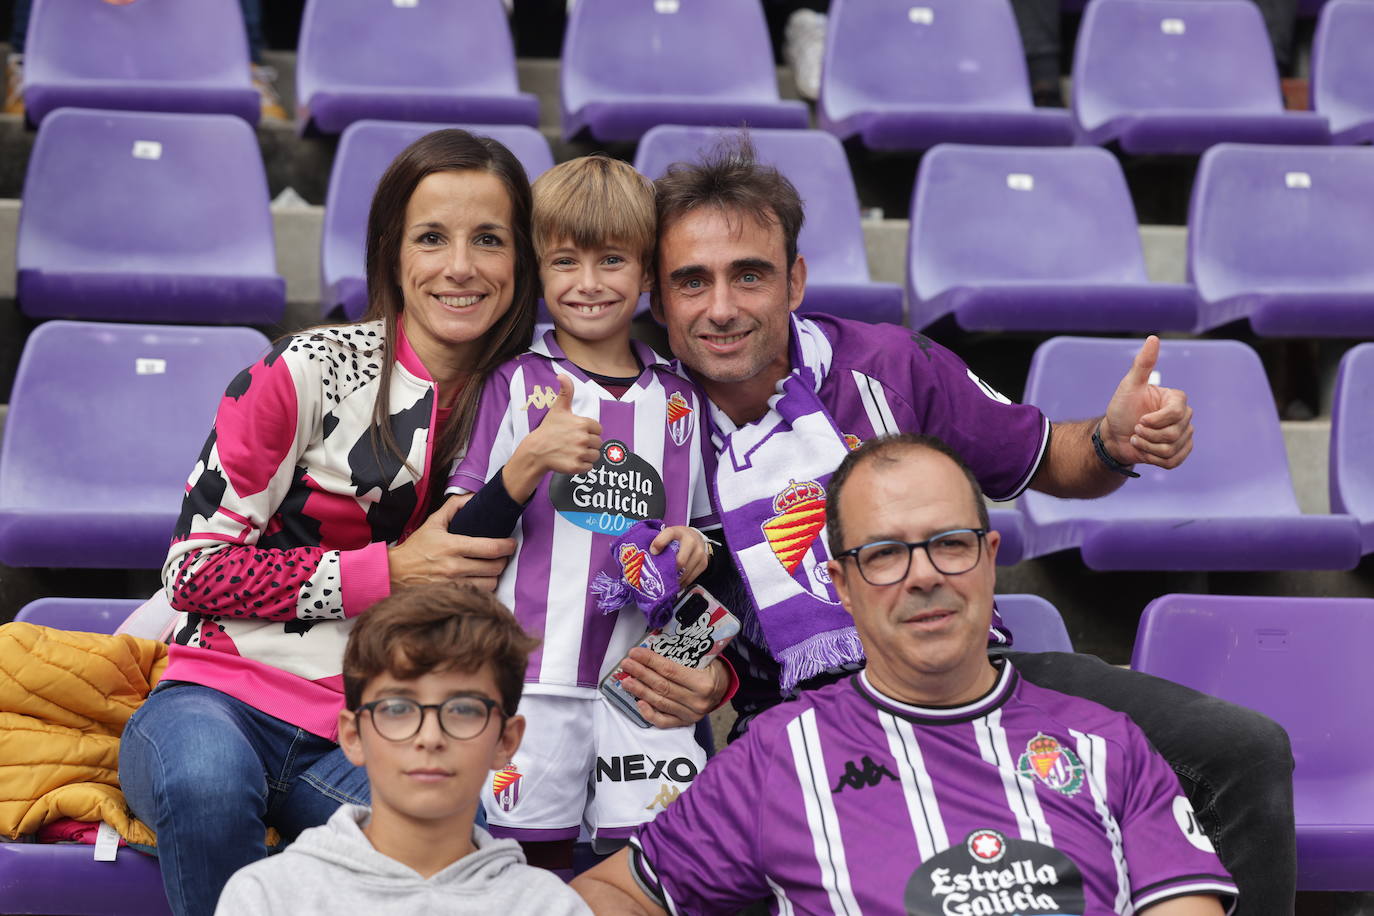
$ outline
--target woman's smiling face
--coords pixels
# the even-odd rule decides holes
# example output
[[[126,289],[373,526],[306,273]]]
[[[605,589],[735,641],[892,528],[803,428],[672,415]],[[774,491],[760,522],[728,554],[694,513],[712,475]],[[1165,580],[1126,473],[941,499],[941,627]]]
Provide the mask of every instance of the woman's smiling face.
[[[514,293],[515,261],[511,200],[500,178],[483,170],[433,172],[420,181],[407,204],[399,258],[399,280],[404,304],[402,320],[407,339],[431,373],[441,372],[444,366],[470,367],[476,360],[476,350],[483,336],[511,305]]]

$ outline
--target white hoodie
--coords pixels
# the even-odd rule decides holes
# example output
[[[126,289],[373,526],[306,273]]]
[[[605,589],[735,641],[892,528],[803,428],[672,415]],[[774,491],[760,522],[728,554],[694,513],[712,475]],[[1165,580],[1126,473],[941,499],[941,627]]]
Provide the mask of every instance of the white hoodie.
[[[521,916],[590,916],[591,912],[578,895],[553,873],[527,865],[515,840],[494,838],[478,826],[473,828],[476,850],[426,879],[411,868],[376,851],[361,829],[371,814],[367,807],[344,805],[324,825],[306,830],[283,852],[245,867],[234,874],[219,898],[215,916],[301,916],[350,913],[407,916],[442,914],[449,916]]]

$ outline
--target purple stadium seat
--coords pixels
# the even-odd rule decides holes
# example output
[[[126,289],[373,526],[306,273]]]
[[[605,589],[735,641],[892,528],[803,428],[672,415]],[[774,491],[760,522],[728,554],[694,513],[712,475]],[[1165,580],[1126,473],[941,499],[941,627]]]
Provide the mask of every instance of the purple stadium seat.
[[[1374,40],[1374,6],[1365,0],[1334,0],[1323,9],[1313,39],[1310,90],[1312,109],[1330,119],[1333,143],[1365,143],[1374,141]]]
[[[1243,146],[1226,144],[1212,148],[1202,158],[1193,189],[1188,238],[1189,274],[1199,293],[1199,330],[1246,318],[1257,335],[1367,337],[1374,335],[1374,261],[1368,248],[1374,235],[1374,151],[1368,148]]]
[[[902,289],[895,284],[873,282],[870,278],[857,194],[844,150],[838,139],[822,131],[757,129],[749,132],[761,160],[773,164],[793,182],[804,202],[806,217],[798,243],[799,252],[805,257],[808,274],[802,312],[825,312],[872,322],[903,323]],[[717,128],[660,126],[647,131],[639,144],[634,166],[646,175],[658,179],[673,162],[696,160],[700,152],[710,149],[722,135],[728,137],[734,132]]]
[[[1251,0],[1115,0],[1089,3],[1081,23],[1074,61],[1073,106],[1080,142],[1099,145],[1115,141],[1127,153],[1195,154],[1218,142],[1325,144],[1331,142],[1326,117],[1310,112],[1285,112],[1273,53],[1260,12]]]
[[[353,122],[342,134],[333,164],[325,207],[321,249],[322,310],[326,316],[341,308],[347,320],[357,320],[366,311],[367,297],[364,257],[367,218],[376,183],[397,154],[417,138],[438,129],[456,126],[500,141],[521,161],[531,182],[554,164],[548,143],[537,129],[522,125],[459,125],[367,120]]]
[[[158,568],[163,564],[187,480],[228,382],[268,350],[267,338],[252,329],[132,325],[55,321],[40,325],[28,338],[18,367],[0,451],[0,563],[12,566]]]
[[[806,128],[809,112],[802,101],[780,101],[765,17],[757,0],[579,0],[569,15],[564,39],[561,72],[561,108],[564,139],[572,139],[587,131],[597,141],[635,141],[652,126],[666,124]]]
[[[1004,623],[1013,634],[1013,648],[1018,651],[1039,652],[1045,651],[1074,652],[1073,645],[1059,611],[1048,600],[1032,594],[997,594],[995,598],[997,608]]]
[[[22,311],[30,316],[191,323],[269,324],[281,320],[285,304],[285,282],[277,273],[267,182],[255,133],[243,120],[225,115],[164,114],[65,109],[46,117],[37,135],[24,184],[17,243],[17,295]]]
[[[24,96],[27,118],[37,124],[51,111],[65,106],[125,110],[232,114],[256,125],[260,114],[260,97],[251,80],[249,52],[239,0],[142,0],[124,6],[82,0],[33,0],[25,45],[24,68]]]
[[[1349,350],[1341,360],[1333,398],[1332,432],[1329,459],[1329,488],[1331,511],[1347,513],[1357,518],[1361,527],[1363,554],[1374,553],[1374,465],[1370,462],[1374,453],[1374,367],[1374,343],[1363,343]]]
[[[1265,713],[1288,731],[1295,761],[1294,796],[1298,861],[1297,888],[1310,891],[1374,891],[1374,733],[1363,710],[1374,685],[1366,649],[1374,633],[1374,600],[1363,598],[1244,597],[1174,594],[1155,599],[1141,616],[1131,667]]]
[[[126,848],[119,851],[114,862],[96,862],[93,857],[93,847],[85,845],[33,844],[0,841],[0,895],[6,913],[41,914],[65,914],[69,916],[157,916],[170,913],[156,859]],[[61,598],[43,598],[29,603],[16,614],[15,621],[67,630],[111,634],[128,614],[143,602],[136,600]]]
[[[501,0],[465,0],[461,3],[406,0],[307,0],[301,24],[297,60],[298,122],[301,130],[335,134],[359,119],[462,123],[539,124],[538,99],[518,89],[513,43]]]
[[[1030,490],[1017,500],[1028,530],[1029,557],[1077,547],[1087,567],[1100,570],[1235,570],[1352,569],[1360,558],[1357,520],[1347,515],[1302,515],[1295,496],[1283,437],[1266,376],[1256,352],[1240,342],[1220,340],[1164,340],[1157,365],[1158,384],[1184,390],[1195,412],[1198,430],[1193,451],[1180,467],[1170,470],[1142,464],[1135,468],[1141,475],[1107,497],[1089,500],[1060,499]],[[1141,341],[1060,337],[1040,345],[1032,360],[1024,400],[1039,406],[1052,421],[1074,420],[1099,415],[1138,351]]]
[[[1033,108],[1023,49],[1009,0],[916,0],[915,4],[875,0],[832,0],[817,110],[819,126],[845,140],[857,136],[870,149],[922,150],[943,142],[1013,145],[1068,145],[1073,139],[1071,120],[1065,110]]]
[[[119,626],[143,601],[138,599],[70,598],[49,597],[35,600],[22,607],[15,616],[14,621],[72,631],[112,634]]]
[[[1016,508],[989,506],[989,512],[991,527],[1002,535],[998,556],[998,565],[1009,566],[1020,562],[1025,556],[1025,539],[1024,522],[1021,514]]]
[[[1191,331],[1196,321],[1196,294],[1190,286],[1149,282],[1133,204],[1119,165],[1111,153],[1095,148],[1036,149],[941,145],[923,156],[913,194],[908,250],[908,296],[911,326],[921,329],[950,314],[964,330],[1111,331]]]

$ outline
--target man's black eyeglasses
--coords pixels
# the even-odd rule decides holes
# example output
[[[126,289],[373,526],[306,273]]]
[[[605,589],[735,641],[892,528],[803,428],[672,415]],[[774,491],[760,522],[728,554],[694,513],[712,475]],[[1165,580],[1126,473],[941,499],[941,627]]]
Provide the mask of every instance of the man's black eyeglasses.
[[[439,704],[421,704],[407,697],[387,697],[362,704],[353,712],[360,719],[364,711],[368,713],[375,729],[381,737],[393,741],[403,741],[414,737],[421,729],[426,711],[434,710],[442,731],[455,740],[466,740],[475,738],[485,730],[495,708],[504,723],[506,715],[497,702],[489,697],[477,695],[456,695]]]
[[[947,530],[921,542],[904,542],[896,540],[885,540],[868,543],[837,554],[835,559],[853,558],[864,580],[875,586],[891,585],[904,580],[909,571],[912,553],[917,548],[924,549],[932,566],[943,575],[957,575],[965,573],[974,568],[980,560],[983,540],[989,529],[985,528]]]

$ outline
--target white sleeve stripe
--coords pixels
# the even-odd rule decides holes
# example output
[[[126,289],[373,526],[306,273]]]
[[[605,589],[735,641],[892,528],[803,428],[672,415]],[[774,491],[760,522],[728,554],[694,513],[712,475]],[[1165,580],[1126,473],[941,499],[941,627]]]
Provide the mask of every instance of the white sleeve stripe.
[[[1170,886],[1154,891],[1135,901],[1135,906],[1137,911],[1164,900],[1181,896],[1213,894],[1236,897],[1238,892],[1234,884],[1218,881],[1195,882]]]
[[[876,435],[880,436],[891,433],[900,432],[881,385],[868,376],[856,370],[850,370],[853,380],[868,420]]]
[[[846,858],[816,725],[814,709],[807,709],[786,726],[816,857],[832,909],[837,914],[861,914],[851,887]]]
[[[993,501],[1002,502],[1018,498],[1030,484],[1045,458],[1050,439],[1050,421],[1046,416],[1042,421],[1042,435],[1040,445],[1034,461],[1023,478],[1009,494],[997,496],[988,495]]]
[[[1110,840],[1113,863],[1115,868],[1118,889],[1114,903],[1115,912],[1124,916],[1130,916],[1134,911],[1130,898],[1131,892],[1130,880],[1124,853],[1122,831],[1107,803],[1109,796],[1107,784],[1108,761],[1106,743],[1102,737],[1068,729],[1075,740],[1076,748],[1085,768],[1088,785],[1095,809],[1102,821],[1104,830]]]
[[[947,848],[949,844],[929,774],[925,767],[919,744],[911,724],[886,712],[879,712],[878,716],[888,740],[890,749],[897,764],[904,797],[915,835],[921,862],[927,860]]]
[[[792,904],[786,894],[785,890],[771,879],[765,876],[767,883],[772,890],[778,905],[778,916],[794,916],[794,909]]]

